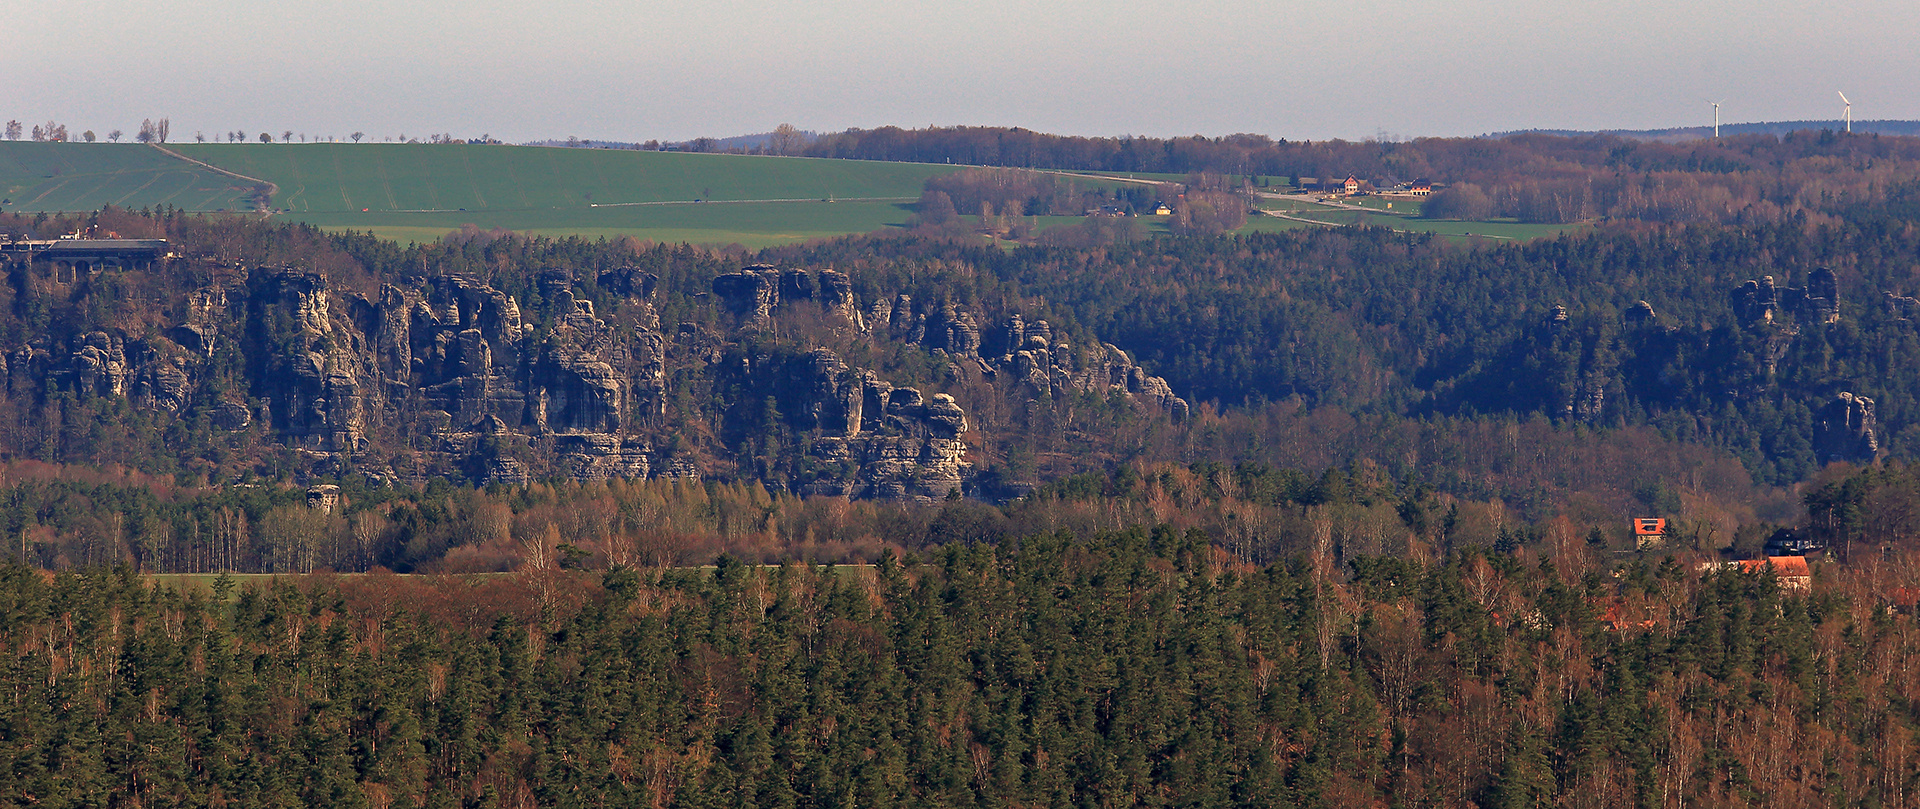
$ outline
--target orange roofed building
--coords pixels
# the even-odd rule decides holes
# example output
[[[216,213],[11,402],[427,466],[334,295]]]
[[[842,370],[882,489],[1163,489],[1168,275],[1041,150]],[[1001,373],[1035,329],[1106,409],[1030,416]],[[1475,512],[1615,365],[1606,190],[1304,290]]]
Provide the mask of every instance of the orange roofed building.
[[[1666,528],[1667,520],[1663,518],[1635,518],[1633,522],[1636,549],[1644,551],[1658,548],[1664,545],[1666,537]]]
[[[1789,589],[1804,591],[1811,590],[1811,568],[1805,556],[1777,556],[1751,560],[1743,560],[1739,562],[1743,573],[1760,573],[1770,567],[1783,586]]]
[[[1720,563],[1703,563],[1699,569],[1704,572],[1738,569],[1741,573],[1758,574],[1771,569],[1783,589],[1798,591],[1810,591],[1812,575],[1810,566],[1805,556],[1772,556],[1763,558]]]

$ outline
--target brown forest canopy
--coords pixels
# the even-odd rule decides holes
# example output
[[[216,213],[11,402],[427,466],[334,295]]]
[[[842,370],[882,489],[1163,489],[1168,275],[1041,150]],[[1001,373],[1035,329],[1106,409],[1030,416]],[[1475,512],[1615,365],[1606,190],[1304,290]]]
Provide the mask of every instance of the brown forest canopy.
[[[1681,222],[1755,220],[1773,221],[1800,213],[1831,211],[1836,205],[1873,205],[1910,190],[1920,164],[1920,138],[1811,131],[1673,142],[1640,140],[1614,135],[1519,134],[1496,138],[1421,138],[1408,141],[1290,141],[1249,134],[1169,138],[1129,137],[1107,138],[1051,135],[1018,128],[958,127],[912,130],[884,127],[826,135],[809,146],[807,154],[824,157],[1110,172],[1193,173],[1316,179],[1347,176],[1401,182],[1426,179],[1443,184],[1474,183],[1488,196],[1486,202],[1445,209],[1447,218],[1501,216],[1536,222],[1572,222],[1604,217]]]

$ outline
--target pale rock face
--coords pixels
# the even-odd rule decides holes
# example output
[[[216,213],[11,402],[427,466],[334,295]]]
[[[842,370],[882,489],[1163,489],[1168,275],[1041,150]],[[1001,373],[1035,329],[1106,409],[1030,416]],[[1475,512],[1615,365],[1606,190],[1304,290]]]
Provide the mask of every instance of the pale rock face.
[[[1814,448],[1817,459],[1822,464],[1840,461],[1870,463],[1878,458],[1879,447],[1875,401],[1869,398],[1842,391],[1815,414]]]
[[[851,280],[845,274],[829,269],[820,272],[820,284],[819,299],[823,307],[829,312],[843,319],[857,331],[863,332],[867,331],[867,324],[857,307]]]
[[[1821,267],[1808,272],[1805,287],[1779,287],[1772,276],[1747,281],[1730,292],[1731,303],[1735,311],[1743,320],[1753,324],[1772,323],[1781,312],[1791,313],[1800,323],[1838,323],[1840,302],[1838,276],[1829,268]]]
[[[544,477],[700,479],[716,440],[689,441],[672,433],[674,407],[714,408],[707,386],[722,374],[748,381],[772,399],[801,444],[810,471],[794,483],[800,491],[862,497],[939,498],[964,488],[974,473],[966,454],[969,413],[949,394],[893,383],[823,347],[795,356],[744,348],[779,333],[782,312],[811,313],[800,324],[827,324],[841,340],[905,341],[944,363],[948,380],[971,378],[1040,398],[1083,392],[1120,395],[1180,419],[1187,404],[1113,345],[1081,342],[1015,313],[987,329],[988,314],[949,302],[921,302],[901,293],[863,302],[841,272],[753,266],[713,278],[711,300],[731,314],[718,325],[688,322],[662,334],[653,300],[660,278],[629,267],[603,271],[596,278],[602,313],[564,270],[541,271],[525,303],[471,275],[444,275],[384,286],[368,295],[336,289],[318,272],[262,268],[190,292],[180,322],[141,338],[99,328],[57,345],[41,341],[0,351],[0,378],[17,394],[53,386],[86,397],[117,397],[188,417],[205,416],[218,430],[257,432],[328,468],[355,468],[389,480],[405,474],[461,472],[473,480],[513,483]],[[207,388],[215,363],[233,363],[241,355],[244,388]],[[730,416],[701,410],[709,424]]]
[[[829,269],[810,281],[804,272],[757,266],[717,277],[713,294],[737,315],[742,328],[762,329],[787,306],[818,305],[861,330],[916,345],[950,361],[949,374],[976,374],[983,379],[1026,387],[1026,394],[1036,398],[1076,393],[1121,394],[1179,421],[1188,417],[1191,408],[1162,380],[1139,369],[1126,352],[1105,343],[1080,351],[1043,320],[1029,323],[1015,312],[988,338],[975,313],[948,302],[921,307],[907,294],[876,300],[863,310],[851,300],[851,281]],[[961,436],[970,428],[964,411],[951,396],[897,386],[870,373],[852,369],[831,350],[815,349],[792,382],[804,398],[805,425],[817,434],[809,454],[819,463],[852,471],[846,476],[808,481],[800,489],[812,493],[878,497],[939,497],[963,484],[971,473]]]
[[[96,331],[86,336],[83,344],[72,353],[72,367],[76,392],[84,396],[111,397],[125,397],[128,393],[128,382],[131,372],[124,348],[124,342],[116,336]]]
[[[762,325],[771,318],[773,308],[779,303],[779,279],[777,271],[766,265],[754,265],[737,272],[718,276],[713,283],[713,294],[733,311],[745,318],[750,325]]]

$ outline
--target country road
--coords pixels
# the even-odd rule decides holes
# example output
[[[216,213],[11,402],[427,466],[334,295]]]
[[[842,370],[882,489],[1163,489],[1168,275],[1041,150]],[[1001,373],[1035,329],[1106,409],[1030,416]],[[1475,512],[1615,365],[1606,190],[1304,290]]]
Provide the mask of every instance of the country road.
[[[267,192],[263,200],[255,200],[258,212],[270,217],[275,213],[272,209],[271,202],[274,196],[278,194],[279,188],[276,184],[269,181],[244,175],[188,157],[166,147],[160,143],[156,142],[148,144],[160,152],[176,159],[196,165],[214,172],[251,183],[258,187],[265,187]]]

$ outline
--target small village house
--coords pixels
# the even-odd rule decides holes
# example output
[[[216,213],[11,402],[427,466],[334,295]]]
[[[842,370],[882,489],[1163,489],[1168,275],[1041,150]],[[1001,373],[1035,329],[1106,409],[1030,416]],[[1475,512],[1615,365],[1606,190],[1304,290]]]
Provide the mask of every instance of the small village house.
[[[1807,558],[1803,556],[1771,556],[1762,558],[1727,562],[1702,562],[1697,570],[1705,572],[1736,570],[1746,574],[1759,574],[1771,571],[1776,577],[1782,589],[1801,592],[1811,591],[1812,574]]]
[[[1636,549],[1643,551],[1661,548],[1665,545],[1667,520],[1663,518],[1637,518],[1632,521]]]

